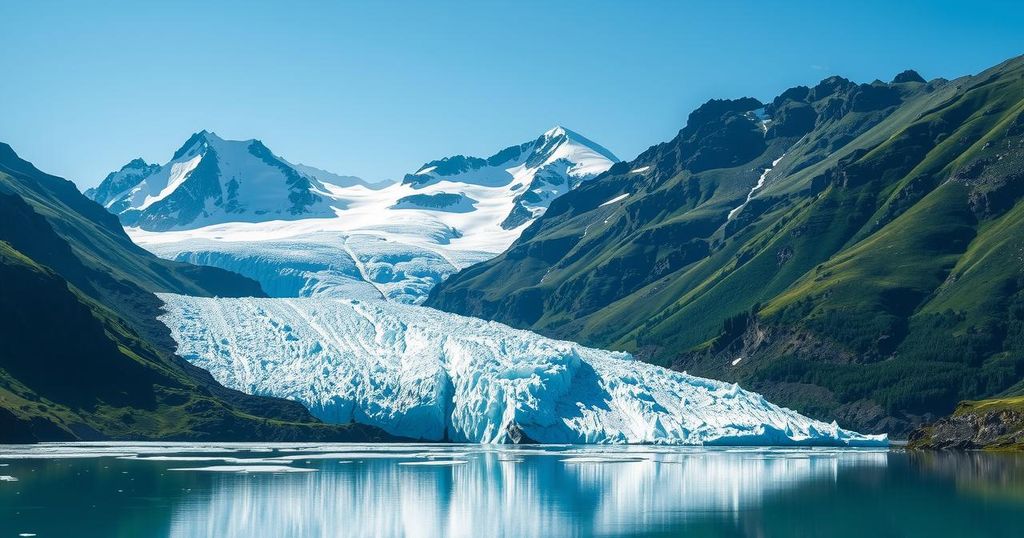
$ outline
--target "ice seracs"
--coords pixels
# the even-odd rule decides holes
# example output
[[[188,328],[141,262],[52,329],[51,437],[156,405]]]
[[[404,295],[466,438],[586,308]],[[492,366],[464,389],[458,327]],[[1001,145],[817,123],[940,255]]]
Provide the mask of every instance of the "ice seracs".
[[[364,298],[375,296],[410,304],[422,301],[434,285],[461,269],[501,253],[558,196],[605,171],[618,159],[607,150],[567,128],[555,127],[534,140],[506,148],[487,158],[455,156],[425,163],[399,183],[380,185],[302,165],[292,165],[261,148],[256,152],[275,163],[276,175],[249,177],[248,170],[264,173],[266,161],[245,157],[255,142],[224,141],[206,132],[195,135],[171,161],[120,196],[131,209],[118,212],[134,241],[161,257],[224,268],[257,279],[269,294],[282,297],[321,296]],[[193,192],[212,153],[215,157],[222,193],[230,192],[234,179],[237,205],[229,205],[227,195],[208,197],[198,215],[189,220],[178,210],[179,191]],[[289,177],[304,188],[284,192]],[[310,203],[294,208],[292,199]]]
[[[741,444],[862,446],[886,444],[885,437],[860,435],[777,406],[733,384],[699,378],[637,361],[627,354],[597,350],[476,319],[449,314],[422,307],[385,302],[319,298],[271,299],[223,299],[162,295],[167,312],[161,318],[178,344],[178,353],[197,366],[209,370],[221,384],[249,393],[277,396],[302,402],[320,419],[342,423],[355,421],[379,426],[388,432],[417,439],[479,442]]]

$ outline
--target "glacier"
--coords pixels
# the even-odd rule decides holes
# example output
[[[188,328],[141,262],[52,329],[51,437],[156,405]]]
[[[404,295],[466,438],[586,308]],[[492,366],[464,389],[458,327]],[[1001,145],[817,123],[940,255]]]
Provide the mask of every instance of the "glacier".
[[[421,302],[433,287],[452,274],[469,265],[491,258],[493,253],[476,251],[438,252],[438,247],[422,246],[415,241],[404,241],[392,235],[336,232],[313,232],[279,239],[251,240],[218,240],[201,237],[186,238],[181,240],[148,243],[147,248],[159,257],[200,265],[213,266],[238,273],[258,281],[266,294],[272,297],[293,297],[322,296],[364,299],[381,299],[406,303]]]
[[[165,305],[164,321],[178,345],[178,354],[210,372],[221,384],[248,393],[280,397],[303,402],[317,418],[336,423],[359,422],[377,426],[393,434],[422,440],[487,443],[531,442],[552,443],[653,443],[691,445],[793,445],[884,446],[887,437],[863,435],[812,419],[770,403],[760,395],[731,384],[688,375],[638,361],[626,353],[597,350],[566,341],[558,341],[496,323],[388,301],[319,297],[263,299],[253,298],[225,299],[159,294]]]
[[[299,213],[285,215],[264,198],[289,199],[279,191],[286,181],[241,182],[244,200],[259,199],[261,211],[228,212],[216,206],[200,212],[204,217],[170,227],[153,226],[145,221],[125,220],[131,213],[121,213],[129,234],[136,243],[160,257],[234,271],[259,281],[267,294],[276,297],[319,296],[349,298],[377,297],[409,304],[421,303],[435,285],[462,269],[500,254],[560,195],[607,170],[618,159],[606,149],[570,130],[556,126],[532,141],[507,148],[486,159],[458,155],[426,163],[399,183],[370,185],[357,178],[338,176],[304,165],[292,165],[277,157],[280,169],[309,177],[310,194],[316,201]],[[197,159],[219,148],[218,156],[257,143],[224,141],[207,132],[199,138],[215,142],[193,148]],[[221,175],[228,172],[239,178],[267,166],[252,157],[244,167],[241,157],[229,163],[217,161]],[[111,175],[110,185],[103,185],[94,198],[105,201],[101,194],[123,188],[132,181]],[[165,185],[162,170],[131,189],[129,193]],[[186,152],[178,160],[193,154]]]

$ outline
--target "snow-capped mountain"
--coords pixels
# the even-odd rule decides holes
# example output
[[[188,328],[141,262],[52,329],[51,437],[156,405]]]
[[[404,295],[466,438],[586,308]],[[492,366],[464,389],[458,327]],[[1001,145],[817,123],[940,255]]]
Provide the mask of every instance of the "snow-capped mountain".
[[[280,164],[308,181],[309,204],[301,212],[291,213],[290,193],[279,193],[284,211],[229,213],[216,206],[214,221],[195,220],[177,230],[158,228],[126,211],[121,213],[133,240],[161,257],[223,268],[257,279],[270,295],[284,297],[319,295],[354,298],[381,298],[410,303],[421,302],[433,286],[466,266],[491,258],[505,249],[560,194],[608,169],[616,160],[610,152],[574,132],[557,126],[534,140],[505,149],[486,159],[458,155],[427,163],[399,183],[376,185],[275,158]],[[144,203],[143,187],[156,177],[155,173],[126,194]],[[187,152],[175,158],[172,163],[190,162]],[[217,145],[244,145],[253,143],[219,141]]]
[[[316,167],[305,165],[300,163],[292,165],[296,170],[320,181],[326,183],[341,187],[350,187],[360,185],[373,189],[380,189],[389,185],[394,182],[385,180],[376,182],[370,182],[356,176],[342,176]]]
[[[146,163],[142,158],[137,158],[124,165],[120,170],[110,173],[96,188],[85,190],[84,195],[102,205],[110,211],[116,214],[126,210],[129,198],[123,195],[141,183],[148,177],[160,169],[159,165]]]
[[[573,188],[581,182],[602,173],[618,160],[610,151],[582,136],[561,126],[556,126],[533,141],[506,148],[486,159],[458,155],[426,163],[419,171],[405,176],[403,184],[419,188],[445,181],[485,186],[506,186],[514,196],[513,208],[500,225],[506,229],[513,229],[541,215],[553,199]]]
[[[340,423],[359,422],[377,426],[391,433],[419,439],[462,442],[623,443],[820,445],[859,446],[886,444],[885,436],[865,436],[805,417],[731,384],[696,377],[637,361],[627,354],[598,350],[489,322],[415,306],[383,302],[320,298],[276,299],[213,299],[164,294],[166,314],[161,317],[179,346],[178,353],[196,365],[208,370],[223,385],[252,394],[271,395],[299,401],[324,421]]]
[[[333,216],[335,202],[326,191],[320,179],[275,155],[259,140],[229,141],[205,130],[192,135],[174,154],[169,162],[162,166],[148,165],[140,159],[133,161],[117,172],[111,174],[94,190],[86,194],[117,215],[125,225],[153,231],[193,228],[214,223],[243,221],[252,222],[280,219],[295,219]]]

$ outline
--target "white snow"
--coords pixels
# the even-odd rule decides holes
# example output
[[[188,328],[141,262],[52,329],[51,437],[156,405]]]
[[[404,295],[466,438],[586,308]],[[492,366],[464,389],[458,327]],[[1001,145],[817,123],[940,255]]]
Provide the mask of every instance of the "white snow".
[[[198,154],[190,159],[181,162],[171,163],[168,173],[168,177],[166,183],[156,195],[147,195],[141,204],[137,205],[137,209],[144,210],[153,204],[164,199],[175,191],[180,187],[203,158],[203,154]]]
[[[629,193],[624,193],[617,196],[599,205],[599,207],[610,205],[625,199],[629,196]]]
[[[205,131],[192,136],[171,160],[148,175],[120,173],[111,174],[93,195],[134,178],[137,184],[127,186],[118,194],[102,201],[106,207],[118,213],[142,215],[143,225],[155,229],[188,229],[216,223],[245,221],[250,222],[273,220],[333,216],[332,206],[339,202],[331,199],[318,176],[346,185],[369,186],[365,181],[349,176],[341,176],[303,165],[293,165],[273,155],[257,140],[231,141]],[[311,196],[307,203],[298,204],[291,196],[304,193]],[[304,179],[308,183],[295,182],[296,177]]]
[[[340,423],[356,421],[377,426],[391,433],[419,439],[493,443],[507,442],[511,432],[517,429],[534,441],[552,443],[768,444],[885,445],[885,436],[865,436],[798,415],[734,385],[700,378],[637,361],[627,354],[603,351],[554,340],[492,322],[444,313],[427,308],[386,302],[317,298],[275,299],[215,299],[162,294],[167,313],[161,317],[178,343],[178,353],[194,364],[210,371],[221,384],[249,393],[271,395],[300,401],[322,420]]]
[[[650,169],[650,166],[643,166],[634,169],[629,172],[630,173],[641,173],[645,172]]]
[[[0,475],[0,482],[17,482],[18,480],[17,478],[9,475]]]
[[[614,164],[601,147],[566,129],[556,128],[526,145],[526,149],[508,162],[451,175],[437,175],[438,165],[425,166],[415,174],[421,183],[395,183],[379,189],[360,184],[341,186],[326,180],[317,185],[319,195],[331,204],[331,216],[293,219],[271,212],[260,217],[249,213],[235,222],[217,222],[204,226],[160,232],[126,228],[133,241],[161,257],[227,269],[258,280],[268,294],[277,297],[322,296],[365,299],[375,297],[409,303],[422,302],[433,286],[459,270],[502,253],[534,219],[541,215],[553,198],[569,190],[570,185],[590,178]],[[444,194],[461,194],[467,202],[456,208],[431,208],[397,201],[413,195]],[[521,202],[531,216],[514,228],[505,230],[501,224]],[[541,202],[516,201],[536,181],[544,184]],[[229,152],[224,148],[217,153],[222,161]],[[277,193],[286,203],[288,194]],[[223,142],[226,147],[241,143]]]
[[[755,193],[763,187],[768,175],[786,155],[784,154],[772,162],[770,167],[764,169],[757,182],[751,189],[748,194],[745,201],[742,204],[731,210],[727,216],[727,220],[732,220],[750,201],[754,197]]]

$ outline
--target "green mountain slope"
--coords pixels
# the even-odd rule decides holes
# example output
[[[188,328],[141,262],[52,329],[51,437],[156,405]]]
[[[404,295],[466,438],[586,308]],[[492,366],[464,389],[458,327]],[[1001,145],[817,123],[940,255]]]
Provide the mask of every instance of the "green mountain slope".
[[[151,292],[171,292],[202,296],[264,296],[257,282],[233,273],[210,267],[202,267],[159,259],[131,242],[117,219],[97,204],[84,197],[70,181],[41,172],[30,163],[19,158],[9,145],[0,143],[0,194],[13,195],[26,203],[66,245],[68,249],[46,250],[35,241],[36,228],[28,228],[14,219],[14,213],[0,216],[0,237],[37,262],[50,268],[91,297],[114,310],[127,319],[136,330],[165,349],[174,348],[166,329],[154,319],[161,303]]]
[[[973,77],[926,82],[910,71],[887,83],[857,84],[832,76],[813,88],[793,87],[764,106],[752,99],[709,102],[693,113],[679,135],[560,198],[506,253],[491,261],[466,269],[436,289],[426,304],[445,310],[494,319],[550,335],[633,352],[645,359],[708,376],[738,381],[778,402],[857,429],[902,434],[936,414],[950,412],[957,402],[1007,391],[1024,376],[1024,343],[1019,336],[1021,273],[1020,199],[1024,189],[1024,59],[1016,58]]]
[[[908,447],[914,449],[950,449],[973,450],[979,449],[1024,451],[1024,397],[1012,397],[962,402],[950,416],[916,430],[910,435]]]
[[[220,386],[208,374],[173,355],[167,328],[155,320],[160,304],[152,290],[187,292],[203,295],[261,293],[257,284],[232,273],[161,261],[130,243],[115,219],[78,193],[69,182],[43,174],[19,158],[6,145],[0,148],[0,343],[0,442],[88,439],[347,440],[386,439],[380,430],[358,426],[327,426],[314,419],[300,404],[275,399],[249,396]]]

